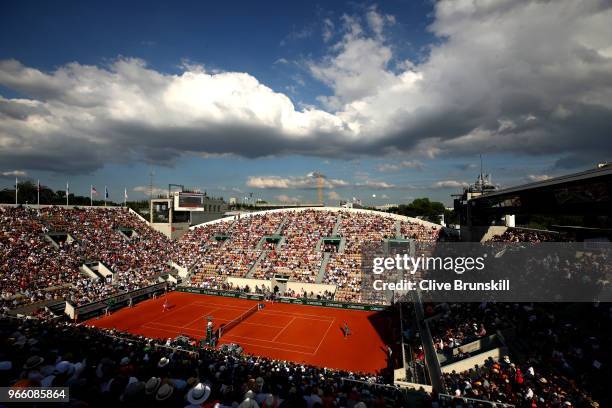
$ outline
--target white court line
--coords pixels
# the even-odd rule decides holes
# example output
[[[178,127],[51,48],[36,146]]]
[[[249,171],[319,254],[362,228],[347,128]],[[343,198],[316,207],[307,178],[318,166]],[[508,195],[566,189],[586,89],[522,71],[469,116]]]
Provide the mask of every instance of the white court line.
[[[308,318],[302,316],[309,316],[313,318],[311,320],[329,321],[329,317],[323,317],[319,315],[309,314],[304,313],[290,312],[278,310],[268,310],[264,307],[265,308],[257,313],[266,314],[271,314],[295,316],[303,317],[304,319]],[[246,311],[251,308],[242,308],[237,306],[229,305],[224,305],[212,303],[202,302],[195,302],[192,304],[202,305],[206,304],[207,305],[211,305],[220,307],[225,308],[230,308],[242,310]]]
[[[319,349],[326,337],[330,329],[335,322],[336,318],[334,318],[330,325],[324,334],[323,337],[320,342],[314,353],[315,355],[317,354]]]
[[[161,319],[165,316],[167,316],[184,308],[190,306],[192,306],[192,304],[186,304],[176,309],[172,309],[168,312],[161,312],[161,316],[153,320],[149,321],[149,323],[154,322]]]
[[[174,334],[176,337],[177,333],[176,330],[169,330],[156,327],[151,327],[145,324],[141,326],[142,328],[154,330],[162,331]],[[204,333],[198,333],[197,335],[193,335],[195,336],[204,337],[202,334]],[[188,329],[183,330],[186,331],[194,331],[196,330]],[[188,333],[186,334],[190,334],[192,333]]]
[[[229,305],[215,303],[205,302],[193,302],[192,304],[200,306],[213,306],[231,309],[233,309],[245,311],[250,309],[250,307],[243,307],[232,305],[227,304]]]
[[[231,334],[223,335],[224,339],[226,337],[232,337],[249,339],[251,340],[264,342],[268,342],[276,344],[288,345],[301,348],[310,349],[315,348],[312,346],[307,346],[298,344],[282,342],[267,340],[258,338],[251,336],[243,336]]]
[[[174,331],[189,330],[194,331],[198,331],[198,329],[194,328],[185,327],[162,323],[158,322],[153,322],[155,323],[146,323],[141,326],[147,326],[152,327],[158,326],[162,326],[172,328],[176,330]]]
[[[265,346],[241,341],[240,344],[242,344],[274,350],[307,355],[314,356],[316,353],[310,353],[304,352],[288,349],[276,347]],[[159,328],[155,327],[149,327],[145,324],[140,327],[171,333],[176,334],[176,332],[174,331]],[[193,331],[195,330],[188,329],[187,330]],[[230,334],[226,336],[231,337]],[[202,338],[201,334],[198,335]]]
[[[215,308],[210,311],[202,314],[205,316],[200,315],[195,319],[186,324],[185,324],[181,327],[187,327],[199,320],[206,317],[206,315],[210,315],[214,313],[215,311],[219,310],[219,308]]]
[[[295,321],[296,317],[293,317],[292,320],[287,323],[282,330],[280,330],[278,334],[272,339],[272,342],[274,342],[289,326]]]
[[[244,322],[245,321],[238,323],[241,325],[250,325],[268,327],[279,329],[283,328],[283,326],[271,326],[267,324],[263,324]],[[179,326],[165,323],[157,322],[148,322],[144,324],[146,324],[155,323],[153,324],[160,325],[170,327],[178,329],[184,329],[189,327],[183,326]],[[217,319],[220,320],[226,320],[231,321],[228,319]]]
[[[313,315],[294,313],[275,311],[263,311],[258,313],[273,315],[278,315],[296,317],[301,319],[308,320],[323,322],[330,322],[329,318],[313,317],[303,317],[306,316],[315,316]]]
[[[266,308],[264,308],[262,312],[265,313],[277,314],[281,314],[293,316],[297,316],[305,319],[308,318],[303,316],[307,316],[315,318],[314,320],[318,319],[322,320],[326,320],[329,321],[329,318],[325,318],[325,316],[310,314],[304,313],[290,312],[278,310],[266,310]]]

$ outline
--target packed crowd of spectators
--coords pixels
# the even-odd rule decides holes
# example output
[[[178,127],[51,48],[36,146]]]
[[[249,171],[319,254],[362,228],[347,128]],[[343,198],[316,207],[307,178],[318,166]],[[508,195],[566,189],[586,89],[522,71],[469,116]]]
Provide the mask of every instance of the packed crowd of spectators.
[[[504,308],[499,308],[496,304],[484,303],[456,303],[446,304],[447,303],[438,306],[441,311],[435,318],[428,321],[428,325],[430,329],[436,350],[441,353],[449,352],[453,349],[462,345],[494,333],[499,329],[506,327],[511,324],[513,317],[507,315],[508,310]]]
[[[436,240],[439,233],[439,228],[432,226],[427,226],[416,222],[398,221],[392,218],[386,218],[371,214],[343,214],[342,221],[338,234],[347,241],[343,253],[333,253],[326,267],[326,274],[323,282],[337,285],[336,299],[341,301],[358,302],[362,301],[375,302],[375,299],[362,299],[362,268],[363,254],[367,246],[378,245],[382,240],[391,238],[408,239],[416,239],[430,242]]]
[[[38,208],[20,207],[0,207],[0,292],[5,303],[16,305],[20,303],[54,299],[67,299],[77,304],[98,300],[112,294],[136,289],[155,282],[159,276],[172,270],[168,265],[178,245],[161,234],[149,228],[134,215],[124,209],[112,208],[104,209],[49,207]],[[79,269],[85,262],[101,262],[114,272],[111,279],[93,279],[85,277]]]
[[[25,388],[41,386],[69,386],[72,406],[185,407],[253,408],[258,407],[272,408],[347,407],[357,408],[374,407],[409,407],[408,402],[401,391],[393,387],[380,385],[384,380],[379,376],[346,372],[243,354],[234,348],[217,349],[197,348],[177,340],[164,341],[67,323],[51,324],[36,320],[0,319],[0,384],[18,388]]]
[[[298,212],[290,212],[286,214],[286,219],[279,233],[284,239],[277,248],[272,249],[261,263],[255,272],[254,277],[268,279],[277,274],[283,274],[297,281],[315,283],[322,259],[322,251],[316,249],[321,238],[330,236],[337,221],[337,212],[308,210]]]
[[[325,211],[282,212],[270,213],[207,225],[191,230],[177,243],[156,232],[128,211],[117,209],[0,207],[0,290],[5,306],[51,299],[68,299],[78,305],[157,282],[158,276],[168,272],[170,260],[192,271],[192,285],[273,295],[268,286],[236,287],[226,281],[227,276],[243,277],[257,265],[254,276],[265,277],[282,272],[297,281],[315,282],[325,252],[331,252],[323,282],[337,285],[337,293],[285,292],[284,296],[361,301],[362,246],[388,238],[412,238],[429,242],[437,240],[438,228],[369,214]],[[96,405],[122,404],[126,406],[181,406],[208,402],[222,406],[260,407],[338,406],[407,406],[401,393],[389,388],[367,386],[341,380],[342,376],[374,383],[382,379],[203,348],[193,352],[170,350],[176,344],[63,323],[47,323],[43,312],[37,320],[0,319],[0,379],[3,384],[25,387],[42,385],[71,386],[71,397]],[[488,302],[443,304],[428,307],[428,323],[437,352],[448,353],[466,343],[503,330],[512,352],[498,361],[489,360],[465,372],[445,374],[442,379],[448,391],[459,401],[470,398],[513,404],[518,407],[606,407],[606,379],[612,378],[610,350],[612,310],[608,304],[532,304]],[[510,229],[490,241],[495,242],[546,242],[568,239],[557,234]],[[582,271],[552,255],[529,263],[531,272],[544,276],[551,270],[578,276]],[[609,259],[583,253],[583,262],[596,280],[611,272]],[[405,335],[415,370],[423,368],[424,353],[414,328]],[[79,272],[81,264],[94,261],[101,262],[113,271],[112,278],[93,279]],[[321,237],[340,236],[345,245],[323,245],[317,250]],[[284,241],[259,244],[264,236],[280,234]],[[255,262],[264,254],[259,266]]]
[[[330,259],[325,269],[323,283],[337,284],[336,300],[360,302],[361,272],[361,248],[366,243],[396,237],[399,221],[382,215],[341,211],[317,211],[313,210],[263,213],[206,225],[190,230],[177,243],[151,229],[134,214],[119,208],[7,207],[0,208],[0,293],[4,304],[13,307],[21,303],[58,299],[66,299],[78,305],[98,300],[125,291],[137,289],[156,282],[159,276],[172,272],[169,262],[173,261],[191,272],[191,285],[205,288],[220,288],[229,276],[244,277],[251,272],[251,277],[269,279],[278,274],[287,276],[293,281],[317,283],[325,252],[330,253]],[[429,239],[436,236],[438,230],[416,223],[400,222],[402,237]],[[80,269],[85,262],[101,262],[113,272],[112,277],[95,279],[82,273]],[[321,240],[335,234],[345,242],[341,251],[338,243],[325,243]],[[262,241],[268,235],[274,238]]]
[[[490,241],[493,242],[535,242],[533,243],[542,242],[557,242],[569,240],[570,238],[561,234],[548,231],[520,230],[521,229],[508,229],[503,233],[492,237]]]
[[[202,287],[218,287],[229,276],[244,277],[254,265],[263,250],[268,250],[268,246],[258,247],[259,241],[265,236],[273,235],[280,226],[284,216],[278,213],[265,213],[223,222],[203,225],[191,230],[181,238],[179,254],[179,263],[193,272],[192,285]]]
[[[608,291],[612,282],[612,254],[609,243],[602,243],[574,242],[574,237],[570,234],[561,234],[553,232],[518,229],[508,229],[503,234],[495,236],[485,244],[499,252],[494,256],[500,260],[497,270],[503,268],[513,278],[513,286],[524,293],[529,294],[537,292],[537,296],[542,300],[589,301],[599,298],[602,291]]]
[[[480,351],[462,352],[461,345],[491,334],[501,333],[510,351],[498,361],[491,358],[466,371],[443,374],[443,381],[454,402],[464,407],[467,398],[512,404],[517,407],[545,407],[560,408],[573,407],[596,408],[610,405],[607,380],[612,374],[610,350],[604,345],[612,343],[612,309],[609,304],[596,302],[580,303],[464,303],[429,305],[427,309],[433,318],[428,321],[436,350],[447,357],[464,358],[473,356]],[[585,251],[585,246],[547,246],[547,254],[542,256],[524,255],[521,246],[504,247],[497,255],[503,260],[512,252],[523,262],[506,261],[506,268],[517,270],[529,286],[537,285],[542,299],[553,299],[552,295],[561,293],[565,285],[570,292],[587,289],[587,284],[608,281],[612,271],[606,251]],[[496,243],[527,243],[531,244],[572,241],[571,236],[541,231],[509,229],[489,241]],[[552,288],[550,295],[544,290],[547,286]]]
[[[402,221],[401,224],[401,234],[403,238],[410,239],[414,239],[418,241],[427,242],[432,242],[437,241],[441,231],[440,227],[434,226],[429,226],[414,222]]]
[[[604,344],[610,344],[612,337],[609,327],[612,322],[612,309],[609,304],[501,303],[458,303],[449,305],[444,304],[436,306],[430,313],[442,317],[428,321],[437,352],[448,352],[461,345],[489,334],[502,333],[515,357],[504,356],[498,362],[491,358],[469,370],[444,374],[443,379],[448,392],[458,398],[470,398],[512,404],[518,407],[596,407],[600,404],[594,396],[607,398],[606,380],[612,373],[612,369],[605,363],[610,361],[610,352]]]

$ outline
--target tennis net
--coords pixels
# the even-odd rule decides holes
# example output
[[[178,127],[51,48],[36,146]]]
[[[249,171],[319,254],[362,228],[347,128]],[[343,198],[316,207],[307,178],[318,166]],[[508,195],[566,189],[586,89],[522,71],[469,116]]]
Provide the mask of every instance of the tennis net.
[[[243,321],[255,313],[259,310],[259,304],[257,304],[239,316],[228,323],[220,327],[218,331],[218,338],[220,338],[230,330]]]

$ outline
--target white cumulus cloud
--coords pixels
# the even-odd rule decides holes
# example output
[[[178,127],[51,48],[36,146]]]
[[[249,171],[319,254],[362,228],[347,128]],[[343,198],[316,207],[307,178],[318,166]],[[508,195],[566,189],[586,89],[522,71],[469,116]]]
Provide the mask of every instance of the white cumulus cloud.
[[[143,185],[141,186],[135,186],[132,190],[132,191],[142,193],[147,196],[151,196],[156,197],[161,195],[166,196],[168,195],[168,191],[169,190],[153,186],[152,190],[150,186]]]
[[[466,182],[454,180],[441,180],[443,181],[438,181],[433,183],[430,187],[434,189],[455,189],[467,187],[469,184]]]
[[[24,171],[20,170],[14,170],[10,171],[6,171],[0,172],[0,177],[6,178],[21,177],[27,177],[28,173]]]
[[[437,38],[421,60],[410,61],[397,54],[395,42],[406,40],[389,37],[388,28],[396,19],[375,7],[367,8],[363,16],[343,15],[340,22],[324,23],[330,34],[323,33],[327,52],[323,57],[305,62],[309,73],[330,88],[328,93],[319,96],[321,107],[295,104],[288,96],[269,87],[247,72],[209,71],[201,65],[184,64],[180,73],[170,74],[151,69],[142,59],[121,58],[104,65],[85,65],[74,61],[47,72],[11,59],[0,61],[0,85],[20,97],[0,96],[0,160],[5,168],[80,173],[90,172],[110,162],[144,161],[170,165],[183,155],[234,155],[252,157],[290,154],[329,157],[377,156],[409,152],[423,160],[447,155],[464,156],[479,153],[503,153],[559,156],[558,168],[606,160],[612,151],[612,46],[612,2],[600,0],[516,1],[506,0],[479,2],[443,0],[435,3],[430,31]],[[311,34],[309,29],[291,34],[297,39]]]

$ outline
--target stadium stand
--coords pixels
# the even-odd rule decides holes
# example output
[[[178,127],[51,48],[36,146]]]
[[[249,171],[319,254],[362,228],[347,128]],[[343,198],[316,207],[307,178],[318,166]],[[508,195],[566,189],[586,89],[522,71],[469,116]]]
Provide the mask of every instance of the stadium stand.
[[[395,237],[398,221],[404,237],[433,240],[440,229],[434,226],[393,218],[381,213],[339,210],[269,211],[238,219],[230,218],[193,228],[176,243],[147,227],[146,223],[128,211],[114,208],[77,208],[51,207],[33,208],[0,206],[0,245],[2,256],[0,289],[3,301],[13,305],[56,299],[66,299],[77,305],[88,303],[119,293],[143,287],[156,282],[159,276],[173,271],[168,265],[171,260],[191,271],[190,285],[207,288],[228,288],[226,277],[245,277],[252,270],[252,278],[269,279],[276,274],[286,275],[291,281],[315,283],[323,266],[323,282],[337,285],[336,300],[359,302],[361,281],[361,248],[364,243]],[[80,272],[82,265],[89,262],[101,262],[112,271],[112,276],[100,276],[96,279]],[[345,242],[343,248],[322,242],[323,238],[331,237],[334,233]],[[288,291],[286,295],[299,297],[307,294]],[[279,242],[263,239],[270,236],[281,237]],[[323,264],[325,251],[331,255],[327,264]]]
[[[291,210],[259,213],[239,220],[230,219],[193,228],[182,240],[186,244],[181,247],[185,258],[190,260],[190,265],[199,264],[192,276],[192,284],[199,287],[222,288],[226,276],[244,277],[250,269],[254,269],[251,277],[259,279],[270,279],[277,274],[286,276],[293,281],[315,283],[324,259],[323,254],[329,251],[331,255],[325,267],[322,283],[337,285],[335,300],[359,302],[361,282],[361,249],[365,242],[379,242],[385,239],[396,237],[396,225],[400,222],[402,237],[418,239],[436,240],[440,227],[416,221],[407,221],[405,217],[398,219],[379,212],[315,209],[307,209],[301,211]],[[344,240],[344,246],[341,250],[338,245],[326,244],[321,240],[334,236],[334,232],[340,238]],[[282,238],[280,242],[261,242],[264,237],[274,235]],[[228,238],[224,241],[215,241],[214,237],[221,233]]]
[[[151,229],[129,212],[113,208],[106,209],[94,208],[68,209],[60,207],[44,207],[38,208],[0,207],[0,290],[4,301],[10,301],[13,305],[51,299],[64,298],[79,304],[88,303],[118,292],[133,290],[156,281],[158,276],[171,270],[168,264],[177,248],[177,244]],[[104,262],[113,273],[111,277],[93,279],[80,273],[80,268],[85,262]],[[52,243],[51,235],[70,238]],[[136,232],[129,239],[119,228]]]
[[[255,285],[248,288],[227,282],[227,277],[250,277],[269,278],[275,274],[287,275],[291,281],[314,283],[323,270],[322,282],[336,285],[336,292],[320,294],[324,298],[353,302],[361,301],[361,251],[364,243],[392,238],[436,241],[440,231],[437,226],[409,219],[371,212],[324,209],[270,211],[208,223],[191,229],[180,241],[172,241],[149,228],[141,219],[122,209],[45,207],[37,208],[2,206],[0,210],[0,284],[3,312],[18,305],[62,299],[81,305],[158,282],[162,275],[171,271],[170,261],[190,270],[188,285],[270,294],[269,289]],[[29,320],[0,316],[0,374],[2,383],[25,387],[41,385],[70,386],[74,401],[96,401],[100,405],[118,404],[124,406],[185,406],[203,395],[222,406],[303,407],[319,406],[381,407],[413,406],[399,389],[381,386],[384,378],[338,371],[185,344],[172,340],[163,341],[58,321],[49,311],[38,310]],[[440,379],[450,397],[426,399],[428,405],[439,407],[491,406],[496,403],[522,407],[599,407],[594,396],[607,395],[606,382],[612,375],[607,363],[610,359],[610,306],[605,304],[578,304],[459,303],[428,305],[427,325],[435,352],[448,358],[455,349],[495,333],[503,334],[510,351],[498,360],[488,359],[466,371],[444,373]],[[414,313],[406,310],[406,348],[414,381],[428,381],[425,340],[414,325]],[[536,231],[510,229],[490,240],[494,242],[534,242],[568,240],[572,238]],[[84,263],[101,262],[112,274],[95,278],[82,273]],[[609,273],[606,259],[593,259],[602,274]],[[288,291],[286,296],[315,297],[315,293]],[[452,354],[457,361],[475,356],[472,352]],[[322,239],[334,237],[340,243],[325,243]],[[537,270],[545,272],[546,265],[537,264]]]
[[[379,377],[346,372],[236,353],[231,350],[202,348],[172,340],[163,341],[68,323],[53,324],[35,319],[28,320],[0,318],[1,350],[1,384],[12,384],[22,388],[42,385],[70,387],[70,396],[73,404],[92,404],[96,406],[155,407],[200,406],[204,403],[211,407],[306,407],[310,406],[397,407],[408,406],[403,392],[395,387],[376,386],[382,381]]]
[[[604,378],[609,378],[610,369],[601,363],[610,360],[609,350],[603,345],[611,342],[610,331],[604,327],[609,324],[611,310],[609,304],[587,303],[530,303],[461,303],[429,305],[428,328],[431,332],[436,352],[448,359],[453,358],[458,361],[474,356],[477,352],[462,352],[462,346],[494,333],[503,334],[510,350],[509,355],[504,355],[498,360],[490,357],[466,371],[444,373],[442,379],[450,398],[439,401],[442,406],[470,405],[475,406],[487,406],[484,400],[521,407],[600,407],[593,395],[605,395],[606,385]],[[502,234],[492,237],[491,242],[537,242],[568,241],[570,237],[552,233],[519,229],[509,229]],[[542,265],[538,264],[538,273],[543,273]]]

